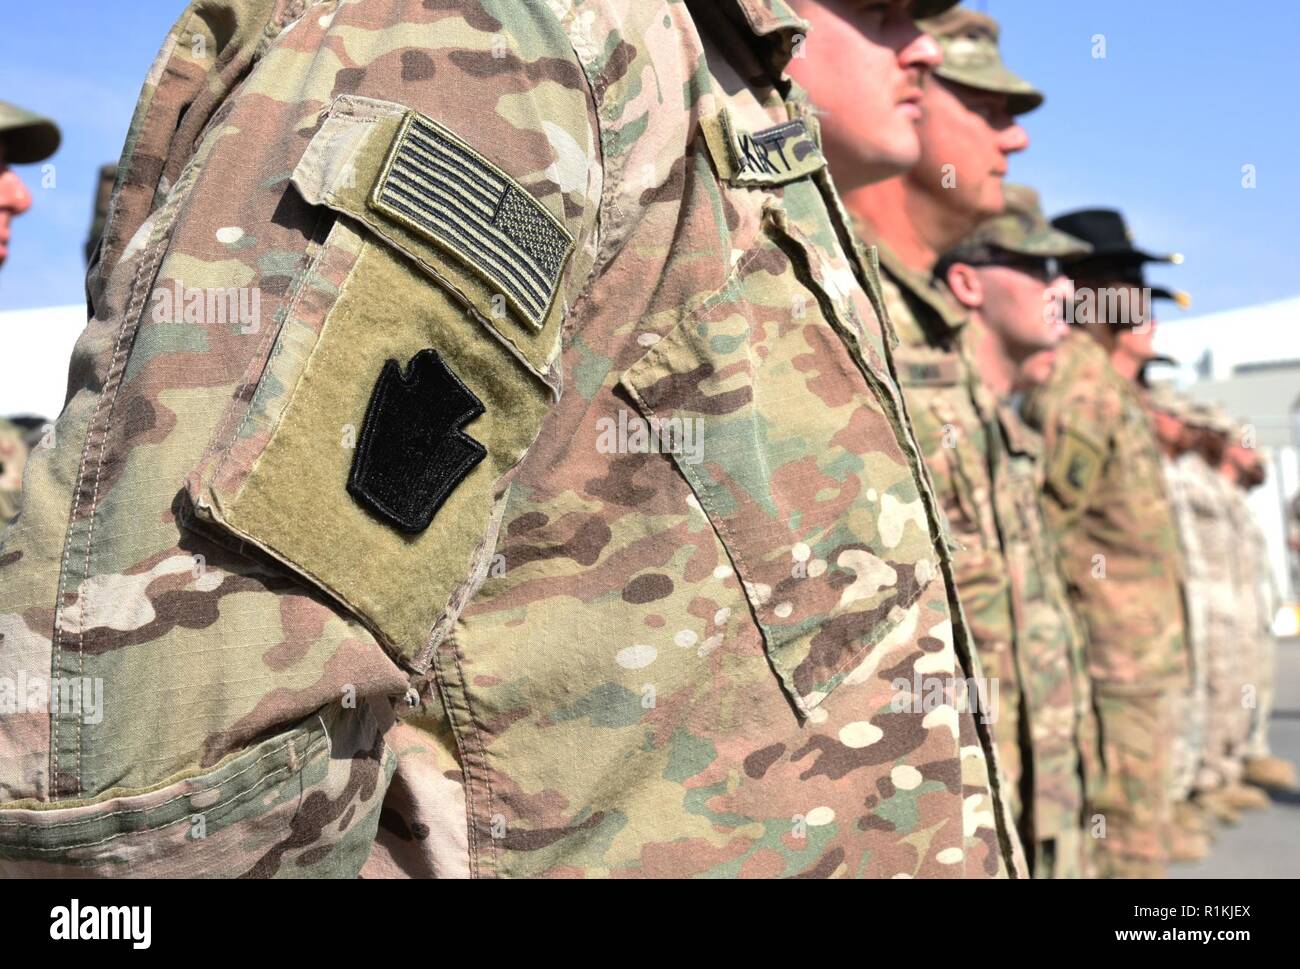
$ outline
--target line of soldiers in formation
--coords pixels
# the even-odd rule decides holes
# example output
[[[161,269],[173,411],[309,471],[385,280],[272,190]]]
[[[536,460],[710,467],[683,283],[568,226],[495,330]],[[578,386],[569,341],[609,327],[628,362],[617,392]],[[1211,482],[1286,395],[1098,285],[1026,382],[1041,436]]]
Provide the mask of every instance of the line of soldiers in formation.
[[[962,733],[962,838],[951,847],[916,848],[919,831],[944,828],[943,814],[909,828],[884,808],[854,832],[902,874],[940,874],[964,857],[967,873],[1029,869],[1035,877],[1159,877],[1169,860],[1202,857],[1217,825],[1269,802],[1262,789],[1294,788],[1294,770],[1268,751],[1274,645],[1268,623],[1276,606],[1260,531],[1244,499],[1265,473],[1247,432],[1220,412],[1145,381],[1154,331],[1153,298],[1187,304],[1185,295],[1146,282],[1145,266],[1181,259],[1137,248],[1119,212],[1091,208],[1046,221],[1035,191],[1001,183],[1008,157],[1029,145],[1017,117],[1040,106],[1044,95],[1002,63],[994,20],[948,2],[864,4],[866,27],[834,2],[796,2],[800,23],[781,2],[742,2],[730,26],[691,7],[701,37],[722,29],[770,58],[769,37],[785,37],[785,67],[816,106],[801,117],[815,131],[865,255],[860,283],[878,286],[893,376],[926,471],[920,493],[930,494],[946,520],[933,520],[960,604],[951,621],[968,626],[976,655],[954,666],[997,682],[988,779],[1015,820],[1009,832],[981,804],[979,740]],[[919,136],[919,154],[898,165],[887,146],[864,144],[855,97],[830,46],[851,29],[870,38],[865,50],[892,60],[850,65],[902,90],[897,106]],[[784,745],[764,736],[767,709],[754,707],[752,725],[735,728],[747,750],[743,772],[752,784],[772,776],[766,795],[780,813],[803,782],[779,771]],[[713,150],[713,162],[735,185],[786,186],[784,199],[795,213],[793,177],[771,178],[774,163],[758,140]],[[826,730],[829,691],[867,680],[841,673],[795,696],[808,731]],[[927,759],[902,753],[874,785],[886,799],[920,787]],[[559,871],[606,870],[563,851],[574,831],[555,820],[544,843]],[[645,836],[631,856],[639,867],[653,836],[666,848],[686,837],[661,793],[650,809],[669,833]],[[857,751],[881,736],[876,722],[839,724],[828,743]],[[509,730],[488,724],[499,788],[511,787]],[[514,860],[531,852],[498,837],[496,871],[538,873],[551,869]],[[411,848],[385,850],[382,826],[370,863],[385,873],[403,870]],[[469,623],[460,636],[485,683],[494,676]],[[743,588],[757,614],[782,596],[747,580]],[[537,820],[505,794],[507,822],[528,829]],[[640,801],[617,791],[607,805],[637,820]],[[973,863],[980,830],[999,831],[1000,844]],[[651,583],[628,583],[624,601],[654,600]],[[679,857],[658,870],[668,874],[699,871],[696,860]],[[503,526],[502,536],[540,529],[548,517],[535,511],[528,526]],[[551,779],[578,807],[588,787]],[[924,34],[893,23],[901,8],[918,17]],[[808,824],[828,824],[839,806],[807,811]],[[394,807],[413,827],[419,796]],[[795,561],[817,563],[817,549],[795,544]],[[584,744],[606,753],[609,734],[596,732]],[[924,652],[942,647],[938,632],[918,639]],[[424,61],[403,54],[403,78]],[[485,866],[471,846],[466,873]],[[527,756],[545,759],[546,744],[533,743]],[[724,750],[721,726],[704,736]],[[878,860],[855,869],[888,875]],[[641,44],[625,21],[623,43]],[[841,783],[869,786],[850,770]],[[473,846],[476,822],[472,805],[467,837]]]
[[[1072,212],[1047,223],[1032,189],[1005,185],[1006,210],[945,251],[940,219],[925,210],[961,201],[905,182],[898,197],[866,195],[858,226],[879,251],[890,318],[900,335],[899,375],[930,473],[956,539],[956,580],[986,675],[999,677],[1001,700],[993,737],[1036,877],[1163,877],[1169,859],[1192,860],[1206,855],[1217,822],[1235,823],[1240,811],[1268,806],[1264,788],[1294,789],[1294,769],[1269,751],[1266,728],[1272,707],[1274,589],[1263,536],[1244,498],[1265,473],[1250,430],[1147,379],[1155,329],[1152,299],[1189,304],[1187,295],[1146,282],[1145,265],[1182,259],[1139,249],[1119,212],[1100,209]],[[977,91],[1001,95],[1013,116],[1038,108],[1043,96],[1002,64],[992,18],[957,8],[926,25],[945,50],[936,76]],[[1020,149],[1013,127],[1003,128],[1003,148]]]

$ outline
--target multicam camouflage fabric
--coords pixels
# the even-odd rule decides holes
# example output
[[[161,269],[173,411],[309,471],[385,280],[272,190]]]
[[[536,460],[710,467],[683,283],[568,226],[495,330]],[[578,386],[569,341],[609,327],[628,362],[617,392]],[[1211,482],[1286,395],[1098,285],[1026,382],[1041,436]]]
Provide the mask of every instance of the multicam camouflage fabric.
[[[0,530],[16,516],[20,505],[24,470],[27,461],[28,449],[22,429],[0,417]]]
[[[1134,386],[1113,369],[1101,348],[1086,333],[1075,330],[1062,343],[1050,382],[1027,397],[1026,418],[1043,434],[1047,488],[1045,506],[1050,524],[1059,537],[1064,571],[1088,637],[1091,679],[1110,688],[1162,686],[1183,681],[1187,675],[1182,584],[1184,570],[1178,536],[1167,496],[1159,454],[1145,410]]]
[[[1254,665],[1255,705],[1250,710],[1250,729],[1244,749],[1246,759],[1272,757],[1268,737],[1268,729],[1276,697],[1276,640],[1272,631],[1272,624],[1281,602],[1269,557],[1266,539],[1258,518],[1243,500],[1241,507],[1246,516],[1241,532],[1246,538],[1243,548],[1244,567],[1243,600],[1249,599],[1252,606],[1242,614],[1253,614],[1255,622],[1244,631],[1244,641],[1255,641]]]
[[[922,20],[919,25],[937,39],[944,57],[936,72],[938,77],[980,90],[1006,94],[1008,108],[1014,116],[1031,111],[1043,104],[1044,96],[1033,85],[1010,70],[1003,62],[999,47],[1000,27],[993,18],[964,6],[955,6],[941,14]]]
[[[1053,227],[1044,216],[1039,195],[1036,190],[1023,185],[1005,184],[1006,212],[1001,216],[986,220],[945,255],[944,262],[966,262],[974,264],[995,260],[1006,253],[1026,256],[1063,259],[1090,253],[1092,246]]]
[[[1163,464],[1171,506],[1177,524],[1186,567],[1187,636],[1191,681],[1187,689],[1174,691],[1171,696],[1172,717],[1177,726],[1171,754],[1171,796],[1176,803],[1198,788],[1197,777],[1205,745],[1208,696],[1208,662],[1211,613],[1217,573],[1227,565],[1221,532],[1225,522],[1221,505],[1221,492],[1213,480],[1219,476],[1196,451],[1191,451]]]
[[[1090,806],[1097,873],[1102,877],[1164,878],[1170,849],[1173,808],[1169,793],[1170,779],[1171,725],[1170,698],[1173,691],[1111,693],[1101,688],[1093,691],[1101,741],[1101,756],[1106,769],[1104,784]],[[1102,819],[1103,828],[1092,818]]]
[[[909,414],[954,545],[957,589],[985,675],[997,681],[997,706],[994,733],[1000,765],[1007,780],[1015,813],[1020,815],[1019,791],[1022,760],[1019,717],[1021,702],[1015,650],[1011,592],[994,503],[991,474],[997,442],[986,416],[993,408],[982,385],[977,382],[961,335],[967,317],[942,290],[906,268],[886,245],[877,243],[887,314],[900,342],[894,356]]]
[[[1261,547],[1264,541],[1244,489],[1221,477],[1225,498],[1223,513],[1233,537],[1230,553],[1233,563],[1230,588],[1234,607],[1230,627],[1226,615],[1218,661],[1227,672],[1233,687],[1214,691],[1211,716],[1218,718],[1221,724],[1213,733],[1224,738],[1231,779],[1241,779],[1258,711],[1267,694],[1267,702],[1271,704],[1272,686],[1263,680],[1260,659],[1264,644],[1269,637],[1272,618],[1264,588],[1268,574],[1266,565],[1261,569]]]
[[[1015,668],[1022,699],[1018,734],[1025,766],[1021,790],[1030,794],[1019,820],[1023,838],[1032,856],[1035,877],[1081,877],[1089,873],[1083,817],[1087,784],[1100,784],[1095,718],[1092,709],[1081,627],[1070,606],[1058,568],[1058,551],[1044,519],[1040,498],[1043,487],[1041,440],[1024,422],[1011,400],[993,401],[990,393],[976,393],[973,398],[983,423],[992,429],[992,496],[1010,588],[1015,634]],[[1057,258],[1089,251],[1089,246],[1052,228],[1043,216],[1037,192],[1024,186],[1006,185],[1006,213],[986,221],[947,254],[942,261],[979,263],[1004,258],[1006,254]],[[977,347],[989,336],[978,313],[961,333],[971,359],[977,358]]]
[[[1182,581],[1185,570],[1159,457],[1148,417],[1135,387],[1115,370],[1096,341],[1077,329],[1062,343],[1051,379],[1027,398],[1026,417],[1043,433],[1046,477],[1045,510],[1061,549],[1062,572],[1085,629],[1106,781],[1094,804],[1106,820],[1106,836],[1097,841],[1101,874],[1161,875],[1168,851],[1170,749],[1174,727],[1170,720],[1168,692],[1185,689],[1188,675]]]
[[[1240,780],[1242,770],[1240,743],[1249,717],[1242,704],[1242,690],[1248,677],[1243,663],[1241,611],[1250,607],[1237,599],[1242,592],[1240,538],[1235,506],[1237,489],[1218,472],[1204,464],[1193,466],[1196,483],[1195,500],[1205,579],[1203,585],[1206,616],[1206,656],[1207,700],[1204,738],[1196,788],[1209,791]]]
[[[996,781],[986,724],[922,684],[968,677],[978,668],[955,599],[937,512],[893,377],[870,267],[838,243],[845,219],[824,167],[736,184],[718,174],[746,166],[703,130],[725,112],[730,132],[800,132],[799,157],[816,150],[807,108],[779,74],[803,25],[779,0],[710,3],[203,0],[181,16],[144,85],[91,287],[94,315],[74,354],[72,394],[53,447],[30,466],[31,502],[0,550],[0,678],[60,676],[102,686],[101,716],[30,704],[0,722],[0,853],[7,872],[106,874],[1001,876],[1024,865]],[[490,176],[529,194],[575,242],[540,327],[500,306],[479,267],[369,204],[385,158],[412,110],[468,143]],[[400,535],[348,497],[349,443],[381,367],[433,345],[485,408],[464,430],[487,450],[420,535]],[[194,323],[187,292],[256,288],[261,316]],[[660,453],[611,431],[657,416],[693,429],[703,447]]]
[[[1035,877],[1082,878],[1089,872],[1084,814],[1087,794],[1101,783],[1101,768],[1082,629],[1072,609],[1059,571],[1057,547],[1043,517],[1041,441],[1009,402],[997,407],[1003,458],[994,473],[996,501],[1015,608],[1016,646],[1023,699],[1022,735],[1027,736],[1029,761],[1026,771],[1032,783],[1032,806],[1021,821],[1023,840],[1031,852]]]
[[[107,220],[108,212],[117,175],[117,166],[113,164],[100,166],[92,212],[92,219],[85,246],[85,257],[87,261],[91,259],[104,229]]]

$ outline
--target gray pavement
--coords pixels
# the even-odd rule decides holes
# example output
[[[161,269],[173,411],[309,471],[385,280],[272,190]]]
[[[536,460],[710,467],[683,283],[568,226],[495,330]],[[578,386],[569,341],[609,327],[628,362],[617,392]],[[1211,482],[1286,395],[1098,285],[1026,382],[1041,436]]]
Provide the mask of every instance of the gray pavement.
[[[1174,879],[1209,878],[1300,878],[1300,792],[1284,794],[1274,794],[1272,806],[1267,810],[1244,813],[1240,824],[1235,827],[1221,827],[1207,859],[1196,863],[1171,865],[1170,877]],[[1277,660],[1277,698],[1271,724],[1270,739],[1273,754],[1300,765],[1300,639],[1287,639],[1279,644]]]

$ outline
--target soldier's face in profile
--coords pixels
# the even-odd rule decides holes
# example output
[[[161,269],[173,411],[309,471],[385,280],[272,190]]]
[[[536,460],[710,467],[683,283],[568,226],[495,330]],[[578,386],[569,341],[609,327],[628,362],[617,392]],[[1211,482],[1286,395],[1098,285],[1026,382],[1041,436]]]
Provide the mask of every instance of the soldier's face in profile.
[[[940,196],[946,209],[963,213],[976,220],[998,215],[1006,208],[1002,185],[1009,168],[1009,156],[1028,147],[1029,137],[1007,108],[1007,95],[977,89],[937,79],[926,88],[922,104],[923,116],[919,129],[921,148],[919,161],[907,177],[923,191]]]
[[[8,254],[12,219],[26,211],[31,206],[31,194],[17,174],[7,164],[4,144],[0,141],[0,267],[5,261]]]
[[[985,324],[995,331],[1016,361],[1022,361],[1042,351],[1050,350],[1058,346],[1066,331],[1063,299],[1069,297],[1069,280],[1062,277],[1048,278],[1042,267],[1045,261],[1027,259],[1022,262],[1012,260],[1010,264],[983,266],[978,270],[984,292],[984,301],[981,311]]]
[[[819,114],[825,151],[838,186],[845,191],[898,175],[916,163],[920,149],[916,128],[921,116],[921,97],[930,74],[943,58],[937,43],[914,25],[906,0],[801,0],[796,5],[799,14],[810,22],[810,31],[787,70],[806,89]]]

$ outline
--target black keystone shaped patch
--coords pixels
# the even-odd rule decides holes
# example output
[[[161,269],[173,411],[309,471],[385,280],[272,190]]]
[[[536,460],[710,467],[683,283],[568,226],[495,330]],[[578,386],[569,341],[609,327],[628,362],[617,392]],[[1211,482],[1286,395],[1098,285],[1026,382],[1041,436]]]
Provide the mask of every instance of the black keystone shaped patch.
[[[363,506],[404,532],[419,533],[426,529],[451,492],[487,454],[485,447],[462,432],[463,426],[486,412],[482,403],[432,349],[424,349],[412,358],[404,375],[397,360],[387,360],[373,389],[352,463],[347,490]]]

